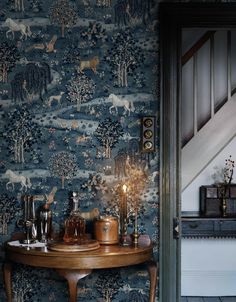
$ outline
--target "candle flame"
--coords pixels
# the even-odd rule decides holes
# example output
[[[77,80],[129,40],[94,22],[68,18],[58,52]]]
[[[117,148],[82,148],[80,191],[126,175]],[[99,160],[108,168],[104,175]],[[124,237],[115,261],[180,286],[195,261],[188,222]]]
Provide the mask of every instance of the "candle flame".
[[[124,193],[128,192],[127,191],[127,186],[124,184],[122,188],[123,188]]]

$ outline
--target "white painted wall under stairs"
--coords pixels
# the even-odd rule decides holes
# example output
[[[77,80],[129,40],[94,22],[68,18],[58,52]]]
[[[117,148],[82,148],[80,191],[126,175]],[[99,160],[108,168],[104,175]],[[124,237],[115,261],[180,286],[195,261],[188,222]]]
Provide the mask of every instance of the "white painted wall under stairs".
[[[186,189],[216,155],[229,143],[236,134],[236,93],[232,97],[213,117],[188,143],[182,150],[182,190]]]
[[[182,239],[182,261],[181,284],[182,282],[181,293],[182,296],[236,296],[236,251],[236,244],[235,239]]]

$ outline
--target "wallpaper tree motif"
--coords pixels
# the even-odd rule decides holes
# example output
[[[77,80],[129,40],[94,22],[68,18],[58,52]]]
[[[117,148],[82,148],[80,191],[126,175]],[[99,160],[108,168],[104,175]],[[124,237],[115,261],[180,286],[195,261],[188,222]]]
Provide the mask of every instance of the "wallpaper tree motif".
[[[6,41],[7,42],[3,42],[0,47],[1,50],[0,55],[0,62],[1,68],[0,72],[1,76],[1,82],[6,83],[8,82],[8,72],[14,67],[15,67],[16,62],[19,58],[19,54],[17,51],[17,50],[16,46],[12,45]]]
[[[143,63],[144,59],[144,56],[141,48],[136,45],[137,44],[130,31],[125,31],[121,31],[115,35],[112,39],[112,48],[108,52],[106,56],[105,60],[111,67],[113,73],[116,78],[117,85],[120,87],[128,87],[128,76],[132,76],[134,71],[138,67],[139,63]]]
[[[156,115],[158,110],[158,22],[157,17],[158,1],[150,0],[52,0],[1,0],[0,5],[0,155],[0,187],[1,191],[0,240],[1,247],[6,240],[10,239],[13,233],[21,230],[19,222],[23,214],[21,198],[24,193],[46,197],[35,202],[37,209],[53,191],[53,198],[50,205],[53,214],[53,229],[55,233],[63,230],[63,223],[70,210],[69,194],[72,190],[79,192],[81,211],[88,211],[96,207],[103,213],[111,213],[116,214],[119,201],[114,190],[120,182],[128,178],[129,165],[137,166],[147,174],[148,182],[141,199],[142,204],[139,217],[139,232],[148,234],[154,242],[155,257],[158,261],[158,244],[159,240],[158,217],[158,136],[156,140],[157,152],[148,155],[140,152],[140,121],[142,116]],[[148,301],[148,276],[145,271],[134,268],[95,272],[78,283],[78,301]],[[23,266],[16,266],[14,270],[13,287],[15,301],[53,301],[62,302],[68,299],[67,285],[65,280],[45,270],[39,270]],[[4,291],[0,290],[0,301],[6,301]],[[133,223],[131,218],[128,231],[133,233]],[[32,280],[37,280],[38,288]]]

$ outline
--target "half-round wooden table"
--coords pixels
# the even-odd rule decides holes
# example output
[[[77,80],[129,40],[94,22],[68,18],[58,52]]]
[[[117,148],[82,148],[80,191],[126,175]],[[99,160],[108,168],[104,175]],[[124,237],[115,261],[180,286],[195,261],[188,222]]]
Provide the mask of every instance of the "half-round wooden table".
[[[77,302],[77,284],[79,280],[91,273],[93,269],[99,269],[123,267],[145,263],[149,272],[150,282],[150,290],[149,301],[154,302],[157,282],[157,266],[156,262],[152,260],[153,248],[151,244],[140,244],[136,247],[132,246],[108,245],[101,245],[98,249],[89,251],[77,252],[65,252],[49,250],[46,246],[36,248],[17,246],[12,246],[7,243],[6,242],[5,249],[6,260],[4,264],[4,279],[7,298],[7,302],[12,302],[12,290],[11,279],[12,263],[19,263],[36,267],[53,268],[61,275],[67,279],[69,287],[70,302]]]

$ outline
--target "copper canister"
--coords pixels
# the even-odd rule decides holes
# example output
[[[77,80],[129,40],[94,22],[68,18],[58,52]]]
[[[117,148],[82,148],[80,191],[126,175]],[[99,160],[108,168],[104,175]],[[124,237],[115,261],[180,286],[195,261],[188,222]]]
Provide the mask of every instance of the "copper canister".
[[[94,235],[96,240],[101,244],[115,244],[119,242],[119,240],[118,219],[116,217],[110,216],[100,216],[102,217],[98,218],[94,221]]]

